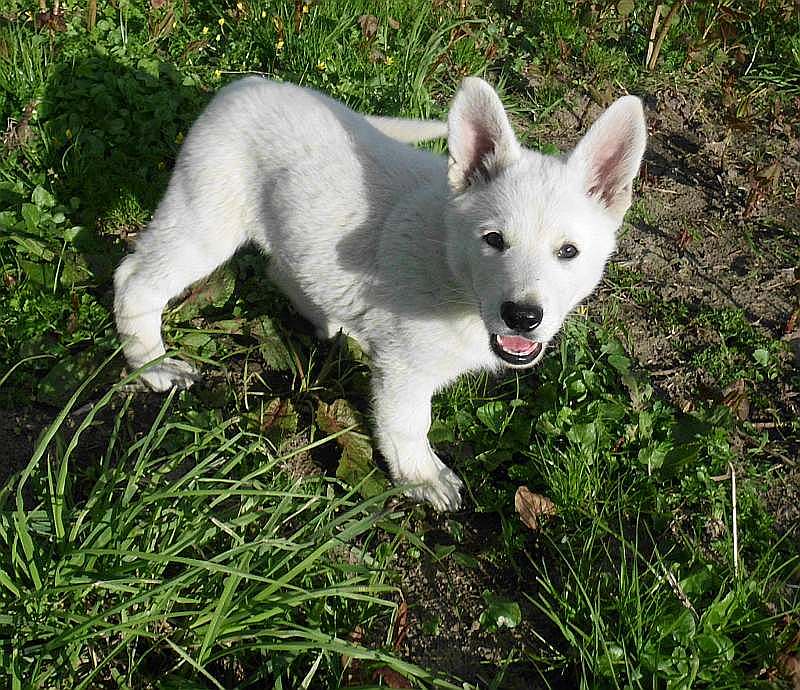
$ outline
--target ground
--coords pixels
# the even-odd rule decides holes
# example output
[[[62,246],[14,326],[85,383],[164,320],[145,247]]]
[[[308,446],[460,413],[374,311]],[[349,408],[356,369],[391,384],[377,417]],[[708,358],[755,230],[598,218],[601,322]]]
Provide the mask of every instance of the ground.
[[[800,67],[797,62],[800,15],[793,3],[677,3],[674,25],[643,3],[392,3],[381,13],[363,3],[151,3],[68,3],[42,11],[15,1],[0,17],[0,110],[7,123],[0,166],[0,448],[0,673],[15,687],[356,687],[379,681],[394,687],[567,688],[658,687],[796,687],[800,622],[798,531],[800,516]],[[316,343],[309,326],[263,281],[263,257],[248,251],[176,302],[166,316],[167,343],[201,365],[206,381],[190,391],[161,396],[139,390],[116,351],[110,273],[144,228],[167,182],[177,149],[200,108],[220,85],[250,71],[319,87],[365,112],[442,117],[462,75],[482,74],[499,87],[522,143],[552,153],[568,150],[614,96],[635,92],[645,104],[650,140],[616,252],[600,288],[575,314],[539,369],[516,378],[468,377],[436,398],[431,441],[468,484],[464,511],[444,516],[410,504],[389,488],[369,441],[368,366],[354,342]],[[523,523],[513,500],[521,486],[550,501],[554,514]]]

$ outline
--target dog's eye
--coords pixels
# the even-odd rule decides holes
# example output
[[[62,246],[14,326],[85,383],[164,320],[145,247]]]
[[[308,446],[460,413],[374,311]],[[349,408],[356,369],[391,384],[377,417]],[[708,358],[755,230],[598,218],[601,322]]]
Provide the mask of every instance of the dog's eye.
[[[564,244],[558,251],[558,257],[561,259],[567,259],[567,260],[575,258],[579,254],[578,249],[574,245],[570,244]]]
[[[504,251],[506,248],[505,242],[502,234],[498,232],[490,232],[483,235],[482,238],[485,243],[491,247],[499,251]]]

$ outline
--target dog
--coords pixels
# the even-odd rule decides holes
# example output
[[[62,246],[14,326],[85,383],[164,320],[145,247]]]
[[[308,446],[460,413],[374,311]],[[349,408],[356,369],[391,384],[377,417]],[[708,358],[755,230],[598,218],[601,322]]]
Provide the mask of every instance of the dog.
[[[198,375],[186,362],[164,357],[160,316],[168,301],[227,261],[242,245],[255,244],[268,255],[267,274],[324,340],[343,332],[355,338],[371,358],[375,438],[393,477],[415,500],[428,502],[440,512],[459,508],[462,482],[437,456],[428,442],[432,395],[465,372],[530,368],[538,362],[570,311],[594,290],[615,247],[616,233],[631,202],[633,183],[646,147],[646,124],[640,99],[630,95],[618,99],[599,117],[567,156],[549,156],[524,148],[518,142],[500,99],[489,83],[473,76],[464,79],[452,102],[446,123],[363,116],[315,90],[250,76],[221,89],[187,134],[166,192],[149,225],[115,273],[115,318],[128,363],[136,368],[152,363],[140,376],[155,391],[191,385]],[[408,144],[446,135],[448,158]]]

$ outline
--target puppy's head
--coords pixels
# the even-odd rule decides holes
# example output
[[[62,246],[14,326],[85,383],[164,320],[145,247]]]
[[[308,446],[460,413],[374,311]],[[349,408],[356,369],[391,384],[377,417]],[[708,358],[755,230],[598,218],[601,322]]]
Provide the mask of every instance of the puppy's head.
[[[544,348],[561,327],[568,313],[596,287],[615,244],[616,232],[631,201],[632,182],[640,166],[646,143],[646,128],[641,102],[634,96],[622,97],[604,112],[567,157],[548,156],[520,147],[496,92],[479,78],[466,78],[455,97],[448,117],[449,179],[451,194],[447,212],[448,260],[452,272],[478,300],[487,332],[487,341],[499,362],[514,367],[531,366],[541,358]]]

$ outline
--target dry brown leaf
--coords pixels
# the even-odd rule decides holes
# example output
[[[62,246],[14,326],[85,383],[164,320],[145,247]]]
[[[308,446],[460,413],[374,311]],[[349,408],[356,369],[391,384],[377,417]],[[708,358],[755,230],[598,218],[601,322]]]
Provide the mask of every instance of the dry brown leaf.
[[[777,183],[782,173],[782,164],[778,161],[774,161],[772,164],[756,170],[754,174],[754,178],[767,184],[773,185]]]
[[[407,679],[399,673],[387,667],[382,667],[373,672],[373,681],[380,682],[390,688],[411,688],[413,687]]]
[[[5,147],[10,150],[24,145],[34,138],[34,131],[30,126],[30,122],[36,108],[36,102],[32,101],[24,108],[22,116],[19,121],[9,119],[7,128],[0,139]]]
[[[404,600],[398,607],[397,618],[396,616],[394,627],[394,641],[393,645],[395,652],[399,651],[408,634],[408,606]]]
[[[364,676],[364,670],[361,661],[346,654],[341,654],[341,664],[343,672],[344,683],[344,687],[352,687],[365,684],[366,679]],[[349,641],[355,644],[361,644],[364,637],[364,629],[360,626],[356,626],[349,636]]]
[[[794,690],[800,690],[800,656],[797,654],[783,654],[778,660],[778,665],[782,673],[792,682],[792,686]]]
[[[784,334],[787,335],[793,334],[800,324],[800,307],[794,310],[790,315],[785,325]]]
[[[61,32],[66,31],[66,24],[63,12],[56,5],[52,11],[44,9],[34,16],[34,23],[37,28],[45,28],[53,32]]]
[[[376,35],[379,25],[379,21],[377,17],[373,15],[361,15],[358,20],[363,35],[366,40],[372,40]]]
[[[517,489],[514,501],[516,510],[519,515],[522,522],[530,529],[537,532],[541,527],[548,517],[555,515],[557,511],[554,503],[548,498],[542,495],[532,492],[526,486],[522,486]]]
[[[725,389],[724,396],[722,401],[740,421],[744,421],[748,419],[750,411],[750,403],[744,379],[739,379]]]

